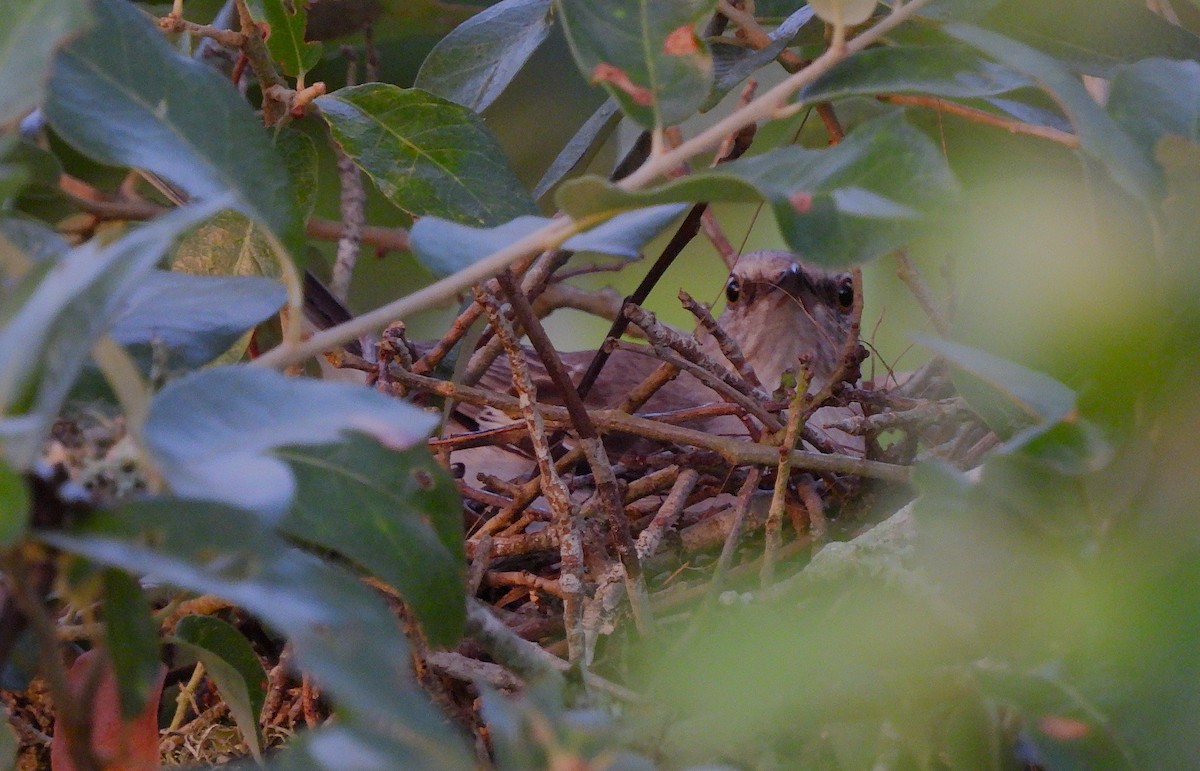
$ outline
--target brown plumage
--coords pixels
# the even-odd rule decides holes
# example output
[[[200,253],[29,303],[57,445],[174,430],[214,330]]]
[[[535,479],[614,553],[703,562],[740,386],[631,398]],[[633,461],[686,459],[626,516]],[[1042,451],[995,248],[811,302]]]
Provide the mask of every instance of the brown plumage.
[[[811,353],[812,391],[826,384],[836,368],[838,355],[848,335],[854,288],[849,273],[830,272],[798,262],[792,254],[782,251],[758,251],[741,256],[725,285],[726,308],[717,321],[737,343],[767,392],[779,388],[784,372],[796,370],[801,353]],[[630,390],[652,373],[659,363],[646,345],[647,355],[623,349],[616,349],[584,401],[587,406],[597,408],[615,407],[627,397]],[[721,397],[685,371],[657,392],[640,413],[669,412],[721,401]],[[526,360],[541,403],[562,404],[561,396],[535,352],[526,349]],[[469,467],[504,476],[493,448],[455,452],[452,460],[464,462]],[[495,409],[462,406],[463,417],[482,430],[510,424],[512,419]],[[512,392],[508,360],[501,356],[480,380],[481,387],[502,392]],[[742,435],[746,430],[735,417],[725,416],[695,420],[688,426],[713,433]],[[591,350],[559,354],[573,383],[578,383],[595,353]],[[706,354],[730,367],[715,340],[702,330],[696,334]]]

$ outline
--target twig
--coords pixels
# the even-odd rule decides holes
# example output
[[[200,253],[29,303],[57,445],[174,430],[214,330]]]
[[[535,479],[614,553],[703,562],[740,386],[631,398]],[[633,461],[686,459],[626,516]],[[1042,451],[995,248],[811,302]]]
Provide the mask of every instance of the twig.
[[[563,599],[563,591],[558,581],[542,577],[527,571],[487,571],[484,575],[484,582],[490,587],[513,586],[519,586],[550,594]]]
[[[512,691],[520,689],[525,685],[524,681],[499,664],[480,661],[455,652],[439,651],[431,651],[426,654],[426,662],[431,670],[438,674],[468,683],[482,681],[498,689]]]
[[[678,297],[684,308],[693,314],[702,326],[716,341],[723,355],[733,366],[746,383],[761,390],[762,385],[752,367],[747,363],[738,343],[716,322],[707,306],[697,301],[686,291],[680,290]]]
[[[289,90],[285,81],[275,68],[265,45],[260,28],[255,22],[245,0],[235,0],[242,33],[245,39],[240,47],[259,81],[263,95],[263,123],[268,126],[275,126],[287,113],[289,105],[267,94],[274,87]]]
[[[166,32],[175,34],[185,32],[201,37],[209,38],[222,45],[233,48],[242,48],[246,42],[246,37],[243,33],[231,30],[218,28],[213,26],[198,24],[177,16],[172,13],[157,20],[158,27]]]
[[[905,248],[899,248],[893,252],[897,265],[897,275],[903,283],[907,286],[930,319],[939,335],[946,337],[950,334],[949,322],[935,300],[931,289],[909,257]]]
[[[639,558],[643,559],[655,553],[666,529],[671,527],[682,511],[687,499],[699,478],[699,471],[689,468],[680,472],[668,496],[651,522],[638,537],[637,548]]]
[[[631,605],[638,632],[648,634],[654,625],[646,603],[646,593],[636,550],[617,487],[615,477],[599,434],[581,398],[576,391],[553,345],[512,273],[505,270],[496,276],[529,339],[563,398],[582,448],[596,478],[596,495],[607,520],[614,546],[624,568]]]
[[[366,196],[360,170],[354,162],[335,142],[333,146],[340,185],[340,212],[342,219],[342,231],[338,241],[336,256],[332,270],[330,288],[335,297],[344,302],[347,298],[354,267],[357,261],[362,241]]]
[[[803,407],[811,376],[808,355],[801,356],[797,382],[789,409],[785,433],[780,446],[780,456],[771,503],[765,527],[764,559],[760,576],[761,585],[765,589],[773,584],[777,556],[781,541],[782,518],[791,468],[790,450],[796,446],[804,420]]]
[[[1072,149],[1077,149],[1081,146],[1079,138],[1074,134],[1051,127],[1026,123],[1018,120],[1001,117],[980,109],[966,106],[941,98],[923,95],[909,95],[894,94],[878,97],[884,101],[895,104],[920,106],[955,115],[971,121],[1000,128],[1015,134],[1029,135],[1051,141]]]
[[[468,600],[466,632],[474,639],[497,661],[528,680],[550,677],[556,679],[573,665],[557,657],[537,645],[518,636],[478,601]],[[584,683],[631,703],[639,703],[644,700],[637,694],[587,671],[583,671]]]
[[[627,414],[618,410],[594,410],[590,415],[600,431],[632,434],[654,440],[711,450],[733,465],[777,465],[779,447],[747,441],[737,437],[724,437]],[[791,454],[793,468],[822,473],[839,473],[904,484],[909,482],[911,470],[907,467],[847,455],[825,454],[794,449]],[[490,405],[509,415],[521,416],[522,408],[518,398],[478,388],[459,385],[395,369],[391,375],[412,388],[469,403]],[[544,421],[557,426],[571,424],[565,408],[541,404],[538,411]]]
[[[495,298],[480,289],[476,294],[508,355],[514,388],[518,391],[520,411],[527,426],[542,480],[542,489],[553,513],[553,527],[557,534],[562,561],[560,580],[564,603],[564,620],[570,662],[582,661],[584,641],[581,627],[585,573],[583,547],[582,524],[577,521],[578,512],[571,502],[569,491],[559,476],[551,456],[541,412],[536,402],[536,393],[515,334]]]

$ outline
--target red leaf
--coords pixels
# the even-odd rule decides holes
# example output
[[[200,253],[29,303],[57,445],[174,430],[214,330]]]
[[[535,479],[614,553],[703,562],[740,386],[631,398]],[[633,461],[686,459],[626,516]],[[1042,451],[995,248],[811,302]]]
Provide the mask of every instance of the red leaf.
[[[81,696],[93,666],[101,667],[90,711],[92,716],[91,739],[93,755],[102,761],[106,771],[146,771],[159,768],[159,746],[158,715],[159,701],[167,669],[161,665],[158,678],[142,712],[127,722],[122,720],[116,681],[110,660],[103,653],[93,650],[83,654],[73,663],[67,678],[75,696]],[[76,767],[71,759],[61,721],[56,719],[51,749],[51,771],[75,771]]]
[[[636,84],[632,81],[624,70],[611,64],[602,62],[595,66],[592,73],[592,83],[608,82],[630,95],[637,104],[644,106],[650,106],[653,102],[653,95],[650,89]]]

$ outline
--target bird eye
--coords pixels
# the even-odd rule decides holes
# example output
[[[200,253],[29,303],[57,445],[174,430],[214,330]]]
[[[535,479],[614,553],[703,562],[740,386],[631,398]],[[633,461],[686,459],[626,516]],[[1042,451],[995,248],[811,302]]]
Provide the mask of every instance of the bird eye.
[[[839,305],[842,310],[849,310],[852,306],[854,302],[854,292],[853,283],[850,278],[846,278],[839,284],[837,299]]]
[[[725,289],[727,301],[730,305],[737,303],[740,296],[740,284],[736,278],[731,277],[728,281]]]

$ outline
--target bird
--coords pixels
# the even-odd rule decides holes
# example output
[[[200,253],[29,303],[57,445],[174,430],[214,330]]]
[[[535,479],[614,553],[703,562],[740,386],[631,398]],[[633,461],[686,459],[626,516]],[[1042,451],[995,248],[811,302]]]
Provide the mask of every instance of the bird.
[[[805,262],[788,250],[763,250],[746,253],[736,261],[724,284],[725,309],[716,321],[737,344],[765,392],[774,393],[784,384],[789,372],[796,374],[802,355],[806,355],[810,394],[826,386],[838,368],[840,355],[851,333],[856,288],[850,272],[828,270]],[[600,409],[618,406],[632,390],[661,364],[648,344],[617,347],[584,399],[585,407]],[[519,476],[532,468],[532,461],[520,447],[481,446],[453,451],[450,462],[465,469],[464,478],[473,479],[479,470],[505,479]],[[722,401],[722,397],[687,371],[666,384],[638,411],[642,414],[673,412]],[[442,432],[444,436],[503,427],[511,424],[514,418],[493,407],[459,404]],[[306,315],[311,324],[322,328],[349,318],[349,313],[311,273],[306,278]],[[522,349],[540,403],[562,405],[561,395],[533,349]],[[701,417],[686,425],[712,434],[745,435],[745,425],[733,415]],[[508,358],[501,356],[486,370],[477,385],[495,392],[513,392]],[[562,365],[576,386],[590,365],[594,350],[561,352]],[[702,328],[695,334],[702,351],[711,359],[735,371],[714,337]],[[835,443],[844,451],[857,452],[862,439],[841,435]],[[830,412],[829,420],[847,417],[843,410]],[[418,354],[429,347],[417,342]]]
[[[725,309],[716,322],[735,340],[766,393],[774,393],[785,383],[786,373],[796,374],[802,355],[807,355],[810,394],[826,386],[838,368],[840,355],[851,333],[856,287],[850,272],[831,271],[806,263],[788,251],[765,250],[746,253],[736,262],[724,285]],[[584,398],[585,407],[600,409],[615,407],[660,364],[649,345],[630,345],[614,349],[602,372]],[[642,414],[674,412],[723,401],[721,396],[686,371],[667,383],[638,411]],[[526,473],[533,465],[526,453],[511,446],[506,456],[494,446],[460,449],[451,454],[451,462],[463,465],[465,479],[474,479],[478,469],[505,479]],[[513,417],[493,407],[460,405],[444,435],[499,428],[512,424]],[[535,351],[524,349],[525,362],[535,387],[538,403],[562,405],[562,396]],[[684,425],[707,433],[744,436],[747,429],[737,417],[726,415],[699,418]],[[481,387],[500,392],[513,391],[508,360],[502,356],[493,363],[478,382]],[[559,356],[572,383],[577,385],[590,365],[594,350],[563,352]],[[715,338],[702,328],[696,335],[702,351],[713,360],[734,371]],[[862,439],[831,430],[826,437],[842,451],[861,455]],[[848,417],[845,408],[823,408],[809,424],[815,428]]]

